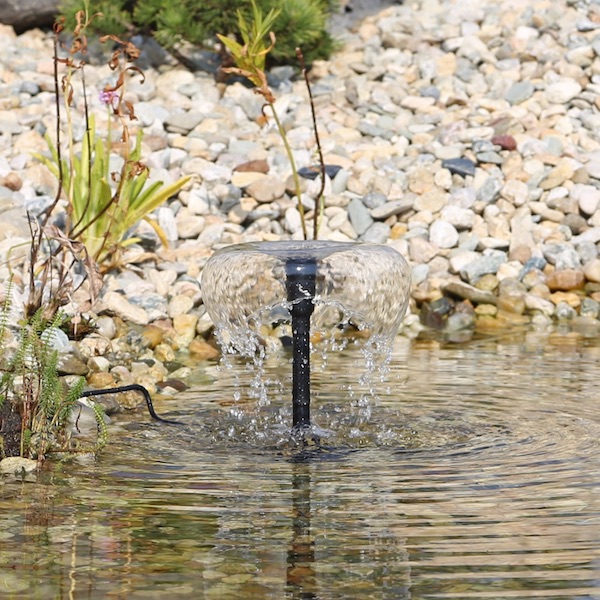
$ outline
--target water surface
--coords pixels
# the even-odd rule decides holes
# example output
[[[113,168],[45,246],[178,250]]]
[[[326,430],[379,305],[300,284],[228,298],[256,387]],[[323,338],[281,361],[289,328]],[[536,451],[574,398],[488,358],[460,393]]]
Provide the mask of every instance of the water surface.
[[[230,373],[209,369],[204,382],[171,400],[157,401],[157,410],[186,421],[181,428],[150,422],[143,412],[118,416],[111,427],[111,443],[99,458],[55,466],[36,478],[0,479],[0,598],[199,598],[300,599],[553,598],[600,598],[600,418],[597,395],[600,372],[600,344],[574,333],[532,333],[452,345],[435,340],[411,342],[398,337],[387,385],[379,388],[379,401],[368,400],[368,388],[357,383],[361,354],[349,348],[328,360],[326,371],[315,364],[313,414],[324,447],[300,455],[285,441],[292,408],[277,395],[287,396],[285,356],[267,363],[271,404],[245,395],[234,403],[235,379]]]

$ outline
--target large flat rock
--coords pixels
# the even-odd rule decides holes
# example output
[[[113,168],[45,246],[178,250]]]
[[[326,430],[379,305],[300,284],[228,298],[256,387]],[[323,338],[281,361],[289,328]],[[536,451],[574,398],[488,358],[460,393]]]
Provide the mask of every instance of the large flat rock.
[[[17,33],[36,27],[46,27],[52,25],[58,11],[59,0],[2,0],[0,3],[0,23],[12,26]]]

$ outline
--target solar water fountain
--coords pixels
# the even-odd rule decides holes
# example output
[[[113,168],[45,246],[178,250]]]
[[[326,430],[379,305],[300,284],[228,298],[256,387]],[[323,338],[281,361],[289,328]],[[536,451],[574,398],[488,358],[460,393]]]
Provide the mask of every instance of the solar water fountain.
[[[384,354],[389,351],[408,305],[410,282],[409,267],[401,255],[389,246],[343,242],[314,241],[250,243],[230,246],[217,251],[207,262],[202,274],[202,289],[205,305],[215,325],[216,333],[225,353],[237,353],[250,358],[264,355],[265,333],[273,323],[291,323],[292,353],[292,425],[294,431],[306,431],[311,426],[310,407],[311,394],[310,383],[311,335],[321,331],[325,335],[349,327],[368,333],[373,347]]]

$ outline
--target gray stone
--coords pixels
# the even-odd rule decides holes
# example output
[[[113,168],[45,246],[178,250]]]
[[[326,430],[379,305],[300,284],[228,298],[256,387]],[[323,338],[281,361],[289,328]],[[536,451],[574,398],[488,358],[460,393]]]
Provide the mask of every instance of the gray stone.
[[[46,27],[51,26],[58,12],[59,0],[4,0],[0,5],[0,23],[13,26],[16,31],[20,32],[37,27]]]
[[[373,219],[369,211],[360,199],[355,198],[348,204],[348,217],[354,229],[359,236],[365,233],[369,227],[373,224]]]
[[[600,316],[600,303],[590,298],[583,298],[581,302],[580,309],[580,316],[585,317],[596,319]]]
[[[566,302],[559,302],[556,306],[554,313],[554,316],[559,320],[570,320],[574,319],[577,315],[577,311]]]
[[[374,222],[359,238],[360,241],[372,243],[384,244],[389,239],[390,231],[390,226],[382,222]]]
[[[429,265],[425,264],[417,264],[412,267],[411,278],[412,284],[416,286],[423,282],[427,279],[430,270]]]
[[[85,376],[90,372],[85,359],[74,347],[68,352],[60,353],[58,359],[57,370],[60,375],[72,375]]]
[[[164,123],[169,118],[169,113],[167,109],[155,103],[145,102],[138,102],[135,106],[135,113],[140,122],[145,126],[149,126],[156,122]]]
[[[394,134],[390,131],[369,122],[365,120],[359,122],[358,127],[358,131],[365,136],[373,137],[378,138],[390,138]]]
[[[571,239],[572,244],[577,244],[588,241],[594,243],[600,242],[600,227],[593,227],[576,236]]]
[[[290,207],[285,211],[284,224],[285,227],[289,232],[294,233],[301,230],[302,222],[300,213],[296,207]]]
[[[580,210],[586,215],[593,215],[600,205],[600,190],[593,186],[582,184],[574,184],[571,190],[571,197],[576,199]]]
[[[414,202],[412,198],[402,199],[403,200],[390,201],[377,207],[372,209],[370,212],[371,217],[376,220],[384,220],[391,216],[402,214],[412,209]]]
[[[512,105],[520,104],[531,97],[535,90],[534,85],[529,81],[520,81],[513,84],[507,91],[504,98]]]
[[[173,112],[166,118],[165,123],[167,130],[184,133],[188,133],[198,125],[205,116],[202,113],[190,111],[188,112]]]
[[[450,332],[473,328],[475,324],[475,317],[473,313],[461,312],[455,312],[448,317],[445,328],[446,331]]]
[[[580,257],[577,252],[570,244],[564,243],[557,243],[555,244],[545,244],[542,246],[542,250],[544,257],[548,262],[556,267],[556,270],[573,269],[578,269],[581,265]]]
[[[498,178],[494,176],[489,176],[486,180],[483,185],[478,191],[478,199],[486,203],[494,202],[498,197],[503,187],[503,181]]]
[[[450,158],[442,161],[442,167],[448,169],[452,174],[456,174],[464,177],[469,176],[475,175],[476,170],[476,166],[474,162],[469,159],[465,158]]]
[[[581,260],[582,264],[585,264],[597,258],[598,256],[598,247],[593,243],[588,241],[580,243],[576,246],[576,250]]]
[[[443,286],[443,291],[447,294],[457,297],[461,299],[466,299],[475,304],[490,304],[495,305],[497,302],[497,297],[493,292],[489,291],[481,290],[469,284],[459,281],[451,281]]]
[[[485,152],[481,152],[476,154],[477,160],[481,163],[488,163],[492,164],[501,165],[504,163],[504,158],[498,153],[494,151],[489,151]]]
[[[495,274],[503,263],[507,262],[507,257],[505,252],[495,250],[491,250],[486,254],[464,266],[460,272],[461,277],[468,282],[472,284],[474,283],[485,274]]]
[[[176,241],[178,238],[177,222],[175,216],[170,208],[164,206],[157,209],[158,223],[169,241]]]
[[[31,96],[35,96],[40,93],[41,89],[39,85],[36,82],[27,80],[22,82],[20,88],[20,92],[31,95]]]
[[[384,205],[387,201],[387,197],[383,194],[378,192],[374,192],[366,195],[362,198],[362,202],[368,209],[373,210]]]

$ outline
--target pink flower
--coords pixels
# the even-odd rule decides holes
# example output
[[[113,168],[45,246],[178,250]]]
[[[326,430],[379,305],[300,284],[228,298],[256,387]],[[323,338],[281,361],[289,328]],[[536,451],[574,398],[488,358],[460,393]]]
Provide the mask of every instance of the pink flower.
[[[108,105],[114,106],[115,101],[118,100],[119,96],[117,92],[109,90],[102,90],[99,95],[99,99],[103,104]]]

